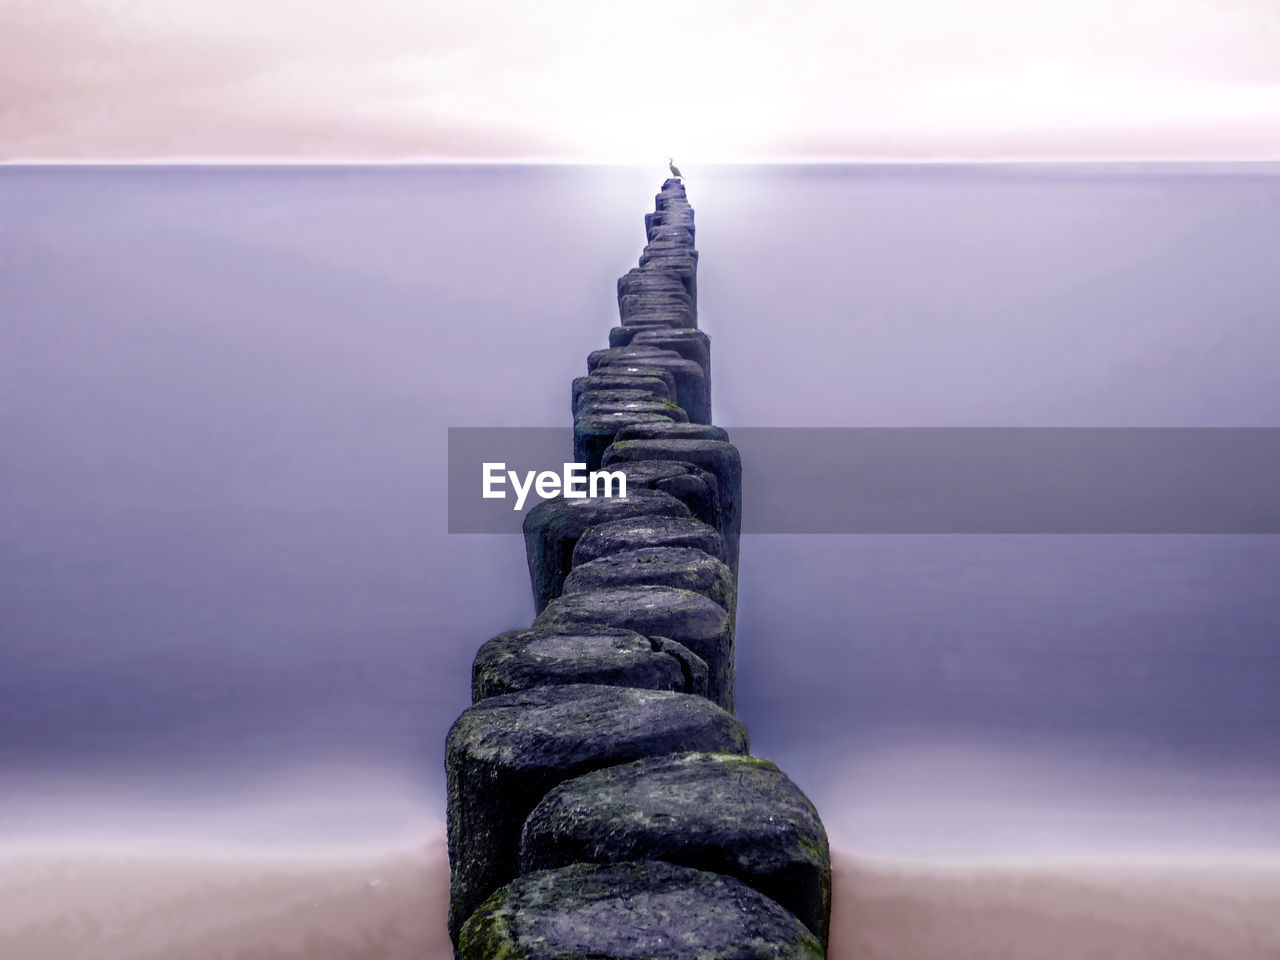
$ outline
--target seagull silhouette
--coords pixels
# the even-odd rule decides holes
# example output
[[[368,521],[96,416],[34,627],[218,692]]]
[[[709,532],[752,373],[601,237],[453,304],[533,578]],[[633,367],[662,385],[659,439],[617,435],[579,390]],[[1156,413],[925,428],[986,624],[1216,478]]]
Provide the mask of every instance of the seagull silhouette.
[[[683,175],[677,166],[674,165],[672,157],[668,157],[668,163],[671,174],[676,178],[683,179]]]

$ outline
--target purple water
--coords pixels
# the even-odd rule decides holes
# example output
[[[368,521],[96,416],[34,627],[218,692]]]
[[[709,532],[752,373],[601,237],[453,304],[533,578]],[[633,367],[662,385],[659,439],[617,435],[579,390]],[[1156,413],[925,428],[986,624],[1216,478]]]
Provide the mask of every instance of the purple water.
[[[488,636],[528,623],[532,613],[521,545],[515,537],[445,535],[445,430],[450,426],[547,426],[567,423],[569,384],[615,321],[614,279],[634,263],[661,170],[559,167],[9,168],[0,180],[0,836],[178,829],[223,838],[320,840],[378,835],[443,808],[442,738],[468,699],[470,657]],[[1258,851],[1280,842],[1280,538],[1261,536],[918,536],[752,536],[743,540],[736,696],[757,754],[776,760],[815,799],[835,839],[866,849],[909,853],[1170,846]],[[717,423],[736,426],[1280,426],[1275,357],[1280,354],[1280,169],[1273,166],[711,168],[687,184],[698,217],[700,324],[714,338]],[[282,800],[270,816],[253,803],[266,795],[336,798],[313,817]]]

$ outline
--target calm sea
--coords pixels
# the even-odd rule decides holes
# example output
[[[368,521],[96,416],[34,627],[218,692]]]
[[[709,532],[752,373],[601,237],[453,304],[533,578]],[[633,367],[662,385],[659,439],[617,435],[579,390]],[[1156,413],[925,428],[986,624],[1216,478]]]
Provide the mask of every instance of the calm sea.
[[[227,841],[365,839],[443,815],[443,735],[468,698],[470,657],[487,637],[528,623],[533,612],[518,538],[445,534],[445,430],[451,426],[556,426],[569,422],[569,384],[615,321],[614,282],[636,259],[661,168],[487,167],[0,167],[0,837],[165,834]],[[743,540],[736,690],[757,754],[776,760],[816,801],[835,840],[867,851],[915,854],[1280,849],[1280,536],[753,536]],[[729,426],[1280,426],[1280,166],[754,166],[687,171],[698,224],[700,321],[715,343],[716,422]]]

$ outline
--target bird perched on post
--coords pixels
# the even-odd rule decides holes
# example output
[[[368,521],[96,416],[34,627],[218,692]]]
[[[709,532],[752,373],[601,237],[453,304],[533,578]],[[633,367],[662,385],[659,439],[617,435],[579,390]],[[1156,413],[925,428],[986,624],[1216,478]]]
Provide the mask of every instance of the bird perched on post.
[[[669,170],[673,176],[679,179],[683,179],[682,174],[678,167],[674,165],[672,157],[668,157]]]

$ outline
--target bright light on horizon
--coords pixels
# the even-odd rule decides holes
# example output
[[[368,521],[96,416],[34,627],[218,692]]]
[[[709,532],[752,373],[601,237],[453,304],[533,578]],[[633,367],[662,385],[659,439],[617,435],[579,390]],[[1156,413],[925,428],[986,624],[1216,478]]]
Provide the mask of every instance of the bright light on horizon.
[[[671,153],[684,163],[881,159],[1280,159],[1280,8],[1248,0],[1049,0],[1039,5],[993,0],[958,7],[939,0],[813,4],[789,10],[758,1],[692,0],[670,15],[642,5],[553,0],[534,6],[487,0],[460,6],[379,0],[360,8],[285,0],[137,0],[130,4],[69,0],[58,9],[0,0],[0,80],[11,99],[0,107],[0,160],[218,159],[653,162]]]

